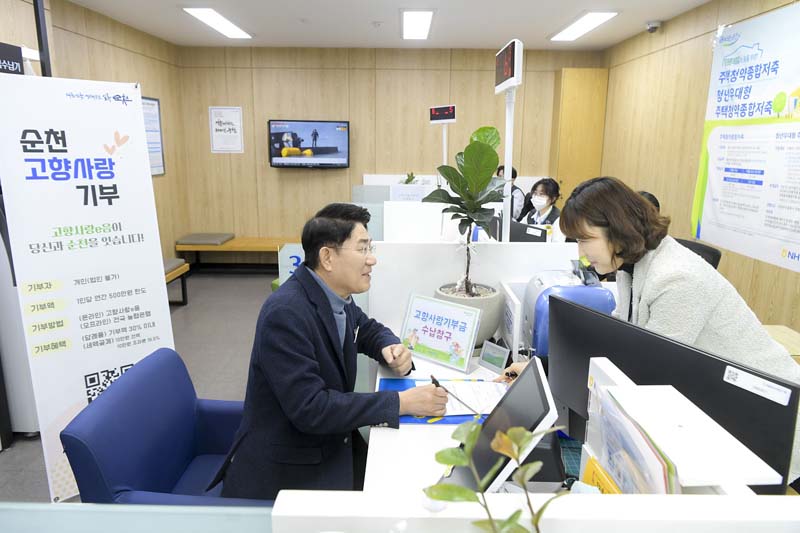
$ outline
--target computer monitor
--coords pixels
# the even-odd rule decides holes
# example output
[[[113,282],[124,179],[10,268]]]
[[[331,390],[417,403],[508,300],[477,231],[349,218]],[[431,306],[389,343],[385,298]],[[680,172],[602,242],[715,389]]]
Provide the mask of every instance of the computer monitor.
[[[547,242],[547,230],[542,226],[525,224],[512,220],[510,225],[509,242]],[[502,241],[502,216],[495,216],[489,223],[489,236],[498,241]]]
[[[557,417],[555,405],[541,363],[535,359],[536,364],[529,364],[509,388],[504,396],[482,424],[482,428],[473,452],[473,459],[478,475],[482,478],[486,475],[501,455],[491,449],[490,444],[498,430],[506,431],[512,427],[521,426],[533,432],[544,431],[553,425]],[[450,476],[443,477],[441,481],[477,490],[477,486],[472,471],[467,467],[455,467]],[[511,475],[518,466],[507,457],[503,465],[487,488],[487,492],[496,492]],[[541,435],[536,437],[521,455],[523,461],[541,439]]]
[[[597,356],[605,356],[638,385],[672,385],[747,447],[783,476],[783,485],[751,487],[758,493],[784,494],[791,460],[800,394],[800,386],[769,374],[700,350],[623,321],[551,295],[549,315],[549,380],[556,403],[565,403],[570,410],[570,435],[582,441],[587,413],[588,390],[587,385],[589,358]],[[731,383],[731,372],[757,380],[788,393],[788,401],[785,405]]]

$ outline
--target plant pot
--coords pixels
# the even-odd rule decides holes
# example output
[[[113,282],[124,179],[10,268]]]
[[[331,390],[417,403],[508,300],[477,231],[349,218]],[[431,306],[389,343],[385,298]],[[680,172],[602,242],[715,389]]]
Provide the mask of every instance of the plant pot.
[[[489,339],[495,332],[499,326],[502,315],[504,300],[502,293],[496,289],[486,285],[473,283],[474,286],[481,287],[491,293],[481,296],[469,296],[460,293],[452,294],[443,291],[443,289],[453,288],[456,284],[452,283],[444,285],[435,291],[435,298],[479,309],[481,310],[480,323],[478,332],[476,337],[475,346],[481,346],[485,340]]]

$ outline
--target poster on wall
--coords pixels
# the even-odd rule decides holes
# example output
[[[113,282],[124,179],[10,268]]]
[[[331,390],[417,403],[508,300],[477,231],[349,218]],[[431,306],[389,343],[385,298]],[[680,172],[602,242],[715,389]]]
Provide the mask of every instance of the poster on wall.
[[[0,130],[0,169],[21,314],[51,499],[58,502],[76,495],[77,488],[58,434],[74,416],[139,360],[160,347],[174,347],[166,290],[140,92],[135,84],[22,76],[0,75],[0,100],[16,104],[6,107]]]
[[[212,153],[243,153],[243,143],[242,112],[241,107],[209,107],[209,118],[211,141],[211,149]]]
[[[729,250],[800,273],[800,56],[797,52],[797,29],[800,24],[800,4],[794,4],[741,23],[726,27],[719,32],[715,41],[701,155],[692,214],[692,226],[695,237]]]
[[[142,97],[142,104],[147,142],[151,176],[159,176],[165,174],[162,129],[160,115],[160,100],[153,98]]]

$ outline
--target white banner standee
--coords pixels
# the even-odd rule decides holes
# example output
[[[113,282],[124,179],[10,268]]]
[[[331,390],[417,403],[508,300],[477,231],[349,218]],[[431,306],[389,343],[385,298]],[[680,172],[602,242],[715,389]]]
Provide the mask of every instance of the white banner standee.
[[[5,201],[21,317],[30,368],[51,501],[62,501],[76,495],[77,488],[58,435],[74,416],[137,361],[158,348],[174,346],[164,275],[140,91],[135,84],[65,79],[0,75],[0,99],[16,104],[7,108],[0,130],[0,177]]]

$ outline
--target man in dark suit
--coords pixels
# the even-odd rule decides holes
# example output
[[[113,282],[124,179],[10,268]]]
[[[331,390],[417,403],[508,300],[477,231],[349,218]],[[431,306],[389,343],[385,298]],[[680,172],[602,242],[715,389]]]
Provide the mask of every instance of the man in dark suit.
[[[390,330],[364,314],[352,301],[351,294],[364,292],[370,288],[370,273],[376,262],[367,228],[370,215],[366,209],[350,204],[331,204],[317,213],[303,228],[302,241],[306,260],[296,271],[264,304],[259,315],[251,358],[242,422],[228,456],[216,479],[224,479],[222,495],[227,497],[273,499],[281,489],[359,490],[362,486],[366,459],[366,445],[356,428],[377,424],[397,428],[399,415],[441,416],[445,413],[447,393],[431,385],[399,392],[354,393],[357,353],[363,353],[389,367],[401,377],[412,369],[411,354]]]

